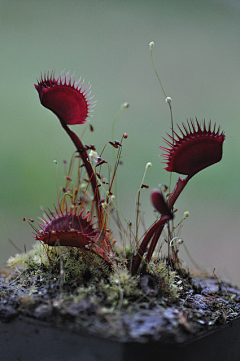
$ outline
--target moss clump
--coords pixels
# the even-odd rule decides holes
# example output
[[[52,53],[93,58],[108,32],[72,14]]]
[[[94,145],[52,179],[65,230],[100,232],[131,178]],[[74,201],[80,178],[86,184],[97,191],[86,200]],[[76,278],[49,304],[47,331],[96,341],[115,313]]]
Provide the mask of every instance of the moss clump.
[[[108,276],[110,272],[110,267],[101,257],[89,252],[84,252],[77,248],[71,247],[52,247],[43,245],[38,241],[33,247],[33,249],[28,252],[20,254],[16,254],[15,257],[10,257],[6,264],[11,267],[14,267],[30,272],[41,269],[46,273],[55,274],[61,281],[62,285],[72,282],[76,282],[76,284],[88,282],[92,279],[100,279]]]
[[[28,284],[28,291],[24,297],[31,297],[33,294],[45,292],[41,288],[51,288],[51,294],[55,293],[63,299],[72,295],[72,302],[78,302],[86,298],[96,305],[100,302],[104,302],[105,307],[113,309],[120,309],[128,307],[133,302],[137,302],[155,297],[166,297],[172,300],[176,300],[182,290],[182,286],[176,271],[167,270],[166,262],[158,260],[151,261],[147,268],[146,274],[132,276],[125,264],[120,255],[117,265],[110,267],[108,263],[100,257],[92,253],[82,251],[77,248],[65,247],[50,247],[37,242],[31,251],[11,257],[8,261],[8,266],[15,267],[20,271],[18,277],[20,280],[19,287],[23,284]]]
[[[36,244],[30,252],[11,257],[7,264],[11,266],[12,274],[0,278],[0,320],[9,320],[20,315],[31,317],[72,330],[80,330],[105,337],[114,337],[118,340],[123,339],[140,340],[147,339],[153,335],[161,335],[161,337],[185,340],[189,334],[203,331],[220,323],[224,323],[239,314],[240,292],[224,284],[220,286],[216,279],[208,279],[204,280],[192,279],[181,266],[168,268],[166,259],[153,259],[147,267],[146,272],[142,274],[132,275],[127,267],[126,258],[119,254],[117,264],[110,267],[108,263],[101,258],[88,252],[84,253],[78,249],[67,247],[50,247]]]
[[[150,262],[147,268],[148,273],[156,278],[160,295],[169,297],[174,300],[178,299],[179,296],[183,289],[182,282],[182,277],[180,277],[178,271],[176,270],[172,270],[169,266],[169,269],[166,265],[166,261],[159,259],[155,259],[153,258]]]
[[[41,243],[37,242],[30,251],[18,254],[8,259],[7,264],[10,267],[16,267],[22,270],[30,268],[38,268],[43,265],[44,266],[48,267],[49,265],[49,258],[46,251],[46,247]],[[49,251],[51,254],[51,249],[49,246]]]

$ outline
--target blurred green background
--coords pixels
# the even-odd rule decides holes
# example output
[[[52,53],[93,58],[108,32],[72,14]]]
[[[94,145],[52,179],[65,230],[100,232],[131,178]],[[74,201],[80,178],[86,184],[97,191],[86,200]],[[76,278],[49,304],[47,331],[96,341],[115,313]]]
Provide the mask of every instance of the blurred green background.
[[[148,170],[146,181],[150,188],[142,192],[141,202],[147,227],[155,218],[149,198],[150,189],[161,183],[168,183],[169,173],[165,171],[157,147],[164,144],[161,139],[170,128],[169,110],[164,98],[150,62],[149,42],[154,40],[153,58],[166,92],[173,100],[173,113],[175,125],[193,117],[214,121],[225,130],[224,156],[221,162],[203,171],[191,180],[176,204],[179,220],[185,210],[189,210],[190,216],[185,222],[181,234],[188,249],[197,263],[210,272],[215,268],[218,275],[240,285],[239,259],[240,255],[239,229],[240,195],[239,189],[240,81],[240,7],[238,2],[178,0],[154,1],[112,1],[102,0],[34,1],[2,0],[0,15],[1,83],[0,113],[1,117],[0,148],[1,190],[0,215],[0,262],[2,267],[9,256],[16,253],[9,239],[21,249],[30,249],[34,241],[30,226],[22,221],[23,217],[36,219],[43,214],[40,207],[50,207],[57,200],[55,159],[59,162],[58,187],[64,184],[63,159],[69,160],[75,148],[60,126],[57,117],[40,105],[38,95],[33,86],[41,71],[55,69],[57,74],[64,69],[75,71],[77,79],[81,75],[91,82],[93,91],[98,102],[91,122],[95,129],[94,133],[86,132],[83,140],[85,144],[94,143],[99,152],[111,137],[112,120],[123,102],[130,102],[130,107],[122,112],[116,123],[115,138],[120,140],[124,131],[130,136],[123,142],[124,166],[119,169],[118,177],[119,193],[119,205],[127,220],[133,221],[135,197],[147,162],[152,161],[153,167]],[[183,247],[179,255],[192,267]],[[72,128],[80,135],[84,126],[76,126]],[[111,159],[112,148],[105,153],[105,158]]]

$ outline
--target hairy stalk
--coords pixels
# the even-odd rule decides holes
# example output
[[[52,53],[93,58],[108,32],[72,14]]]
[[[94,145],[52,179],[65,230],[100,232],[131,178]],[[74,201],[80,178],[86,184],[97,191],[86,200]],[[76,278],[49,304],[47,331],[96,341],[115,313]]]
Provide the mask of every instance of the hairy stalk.
[[[120,115],[123,110],[123,109],[127,107],[125,103],[123,104],[122,104],[120,109],[116,115],[113,120],[112,127],[112,141],[116,140],[115,139],[114,131],[115,127],[115,123],[117,119]]]
[[[158,80],[161,87],[163,93],[165,97],[166,99],[167,97],[167,96],[165,92],[161,81],[156,69],[153,61],[152,52],[152,47],[150,47],[150,51],[151,61],[153,68]]]
[[[138,234],[139,216],[139,211],[140,193],[146,176],[147,170],[147,169],[151,167],[152,165],[152,163],[150,162],[148,162],[145,167],[145,168],[142,180],[139,188],[136,195],[135,201],[134,214],[134,219],[136,215],[136,221],[135,226],[136,228],[134,234],[135,232],[136,247],[138,247]]]
[[[129,104],[127,103],[123,103],[120,109],[116,115],[113,120],[112,127],[112,142],[116,141],[115,140],[115,123],[117,119],[120,115],[122,112],[124,108],[128,108],[129,106]],[[115,177],[115,180],[114,193],[118,200],[117,188],[118,190],[117,183],[117,178],[115,173],[116,173],[116,165],[115,163],[115,168],[114,172],[115,172],[113,177],[112,182]],[[120,156],[119,151],[118,150],[117,163],[117,167],[119,162]],[[112,150],[113,158],[114,161],[114,154],[115,156],[114,147]],[[124,138],[122,138],[121,143],[123,139]],[[112,185],[111,186],[112,188]]]
[[[111,183],[109,187],[109,193],[111,192],[113,185],[115,179],[115,193],[114,193],[117,198],[117,176],[116,178],[117,170],[118,166],[120,161],[122,149],[122,146],[120,145],[118,145],[118,149],[117,158],[116,160],[114,169],[112,178]],[[122,144],[123,138],[122,136],[121,142]]]

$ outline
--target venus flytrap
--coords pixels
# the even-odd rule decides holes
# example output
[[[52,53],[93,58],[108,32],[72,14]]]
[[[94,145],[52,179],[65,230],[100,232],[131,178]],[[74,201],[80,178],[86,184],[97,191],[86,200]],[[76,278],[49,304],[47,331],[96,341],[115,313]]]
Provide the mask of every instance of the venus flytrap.
[[[122,141],[128,137],[124,132],[120,142],[114,139],[115,123],[124,108],[129,108],[129,103],[123,103],[112,124],[112,140],[105,144],[102,152],[98,154],[94,145],[88,146],[84,145],[77,135],[71,131],[68,125],[83,124],[86,120],[95,105],[90,96],[90,84],[83,90],[84,81],[75,82],[75,75],[61,73],[59,77],[55,78],[54,72],[45,72],[35,87],[39,94],[41,104],[50,110],[59,118],[61,125],[73,142],[77,150],[71,161],[62,200],[55,208],[55,213],[50,211],[46,212],[48,220],[41,219],[40,230],[33,226],[36,239],[50,246],[56,246],[78,247],[83,252],[87,252],[101,258],[111,267],[117,267],[120,252],[113,246],[116,242],[109,227],[109,219],[112,218],[117,226],[123,247],[124,265],[133,273],[144,272],[149,264],[165,225],[168,229],[168,261],[179,263],[176,248],[181,243],[181,239],[175,236],[174,231],[189,214],[189,212],[184,212],[184,217],[177,226],[171,225],[175,214],[174,206],[177,199],[191,178],[202,170],[220,161],[222,157],[222,148],[225,136],[216,125],[191,119],[181,126],[177,124],[178,132],[174,130],[173,123],[172,98],[165,93],[162,83],[153,62],[152,51],[154,43],[150,41],[149,46],[152,65],[162,90],[164,98],[170,109],[171,131],[163,140],[167,146],[158,147],[163,151],[162,156],[166,165],[166,169],[170,174],[168,193],[166,198],[160,189],[153,189],[151,193],[151,201],[159,216],[155,222],[149,227],[143,237],[139,238],[139,207],[141,190],[148,187],[144,182],[148,168],[152,167],[151,161],[146,164],[142,180],[136,195],[134,209],[135,229],[132,231],[132,223],[128,222],[120,210],[117,203],[118,196],[117,191],[116,177],[117,171],[122,154]],[[103,151],[109,143],[117,152],[116,161],[113,171],[103,156]],[[77,178],[75,187],[71,186],[71,177],[74,161],[79,158]],[[179,177],[174,189],[171,192],[171,176],[173,172],[185,175],[185,178]],[[126,238],[128,232],[132,253],[131,260],[127,261]],[[109,180],[102,174],[107,168]],[[86,169],[88,180],[82,173],[82,168]],[[127,225],[127,230],[122,226],[121,217]],[[91,184],[92,190],[91,195],[87,184]],[[94,203],[96,209],[95,216],[93,210]],[[114,194],[112,192],[115,183]]]
[[[126,346],[133,344],[130,354],[145,360],[185,358],[194,354],[196,342],[200,339],[202,345],[205,339],[210,348],[201,354],[203,360],[219,345],[209,343],[208,334],[225,336],[225,332],[239,313],[239,290],[226,282],[219,281],[213,269],[214,278],[207,277],[192,258],[181,230],[189,215],[189,210],[181,211],[180,221],[176,216],[176,202],[190,180],[201,171],[221,160],[225,134],[210,122],[191,119],[185,123],[173,126],[172,100],[165,92],[162,104],[170,108],[171,128],[160,147],[165,168],[162,174],[162,166],[147,162],[143,164],[143,174],[132,195],[128,193],[135,184],[128,185],[132,178],[125,170],[122,160],[127,132],[117,141],[111,133],[111,126],[105,131],[101,122],[96,128],[102,141],[103,134],[110,130],[110,136],[101,150],[93,144],[87,145],[83,143],[83,137],[73,133],[70,127],[85,122],[91,105],[89,84],[84,90],[83,81],[75,82],[75,75],[61,73],[59,78],[48,72],[42,76],[36,87],[42,105],[57,115],[63,128],[73,142],[75,150],[69,164],[64,159],[64,184],[57,192],[57,201],[52,210],[41,208],[43,215],[36,228],[31,218],[24,218],[32,225],[37,242],[32,251],[17,255],[9,259],[7,268],[2,271],[1,284],[0,324],[4,325],[13,318],[19,323],[16,317],[33,318],[31,324],[36,321],[46,322],[50,327],[63,326],[64,345],[69,343],[69,335],[64,336],[66,328],[72,331],[70,337],[79,338],[84,331],[84,339],[89,338],[90,346],[98,336],[97,345],[101,345],[101,339],[111,347],[113,342],[120,354],[127,357]],[[142,202],[143,191],[148,194],[149,187],[145,182],[146,175],[152,179],[153,173],[159,172],[159,178],[154,189],[150,189],[151,214],[155,220],[150,226],[142,217],[150,208]],[[198,272],[192,272],[178,257],[183,248]],[[144,158],[148,144],[148,133],[144,138],[147,144],[138,145],[138,159]],[[116,188],[117,174],[120,170],[123,177],[120,193]],[[113,151],[115,163],[108,161],[106,154],[110,147]],[[175,187],[171,186],[172,172],[179,174]],[[130,220],[121,209],[123,203],[130,211]],[[186,353],[179,352],[179,345],[186,345]],[[201,189],[195,188],[195,196],[201,198]],[[94,127],[81,127],[92,132]],[[152,58],[153,41],[149,45]],[[79,355],[79,347],[75,346],[75,354]],[[123,103],[121,109],[128,108],[128,104]],[[56,180],[58,164],[55,160]],[[135,172],[136,163],[129,171]],[[142,341],[148,341],[143,349]],[[128,202],[133,195],[133,204]],[[152,119],[145,119],[150,125]],[[194,348],[188,354],[192,343]],[[90,347],[86,354],[93,352]],[[163,180],[164,173],[169,176]],[[228,334],[232,340],[232,331]],[[129,154],[126,159],[129,165]],[[156,134],[156,128],[151,130]],[[167,243],[168,255],[165,249]],[[144,230],[141,234],[141,225]]]
[[[82,159],[92,185],[93,193],[95,198],[96,208],[98,215],[99,222],[101,223],[101,211],[99,205],[100,199],[96,179],[85,149],[81,141],[75,133],[71,130],[67,125],[84,124],[92,111],[92,109],[95,105],[95,102],[90,102],[94,97],[89,97],[91,93],[90,91],[91,87],[89,82],[83,91],[84,80],[80,78],[78,82],[75,82],[75,73],[72,77],[70,73],[64,75],[62,71],[56,80],[54,70],[50,74],[49,71],[44,73],[44,76],[41,75],[40,79],[35,87],[39,94],[40,101],[42,105],[53,112],[58,118],[62,126],[73,142],[76,147],[79,154]],[[69,79],[67,78],[69,74]]]
[[[172,193],[170,192],[167,203],[162,194],[156,190],[152,192],[152,202],[155,208],[161,215],[160,219],[148,230],[138,250],[134,263],[134,271],[138,272],[144,254],[148,246],[149,247],[146,258],[142,266],[141,271],[145,270],[152,257],[154,250],[165,225],[167,222],[168,226],[169,236],[171,232],[169,225],[169,221],[173,219],[174,214],[173,209],[175,202],[191,178],[200,171],[218,162],[222,159],[222,148],[225,137],[224,133],[220,131],[220,126],[216,131],[216,125],[215,123],[212,131],[211,126],[211,120],[207,126],[204,119],[202,126],[196,118],[195,122],[191,119],[187,123],[187,127],[184,123],[181,128],[177,123],[177,126],[180,132],[180,136],[175,132],[173,126],[172,99],[166,96],[162,83],[154,65],[152,55],[153,42],[149,43],[152,65],[159,82],[166,101],[170,107],[171,127],[171,135],[167,134],[170,140],[163,138],[168,147],[158,147],[165,152],[162,155],[167,165],[166,170],[170,172],[170,180],[169,189],[170,191],[171,177],[172,172],[187,175],[183,180],[180,176]],[[168,258],[170,259],[169,247],[171,242],[169,238],[168,241]]]

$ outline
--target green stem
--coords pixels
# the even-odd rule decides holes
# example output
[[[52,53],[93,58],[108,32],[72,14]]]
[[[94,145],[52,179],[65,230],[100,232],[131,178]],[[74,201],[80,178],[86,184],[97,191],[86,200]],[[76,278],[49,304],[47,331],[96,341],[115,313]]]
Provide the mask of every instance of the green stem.
[[[167,96],[164,90],[162,83],[155,67],[153,60],[152,53],[152,49],[150,49],[151,62],[155,73],[159,82],[163,93],[165,97],[166,100]]]

